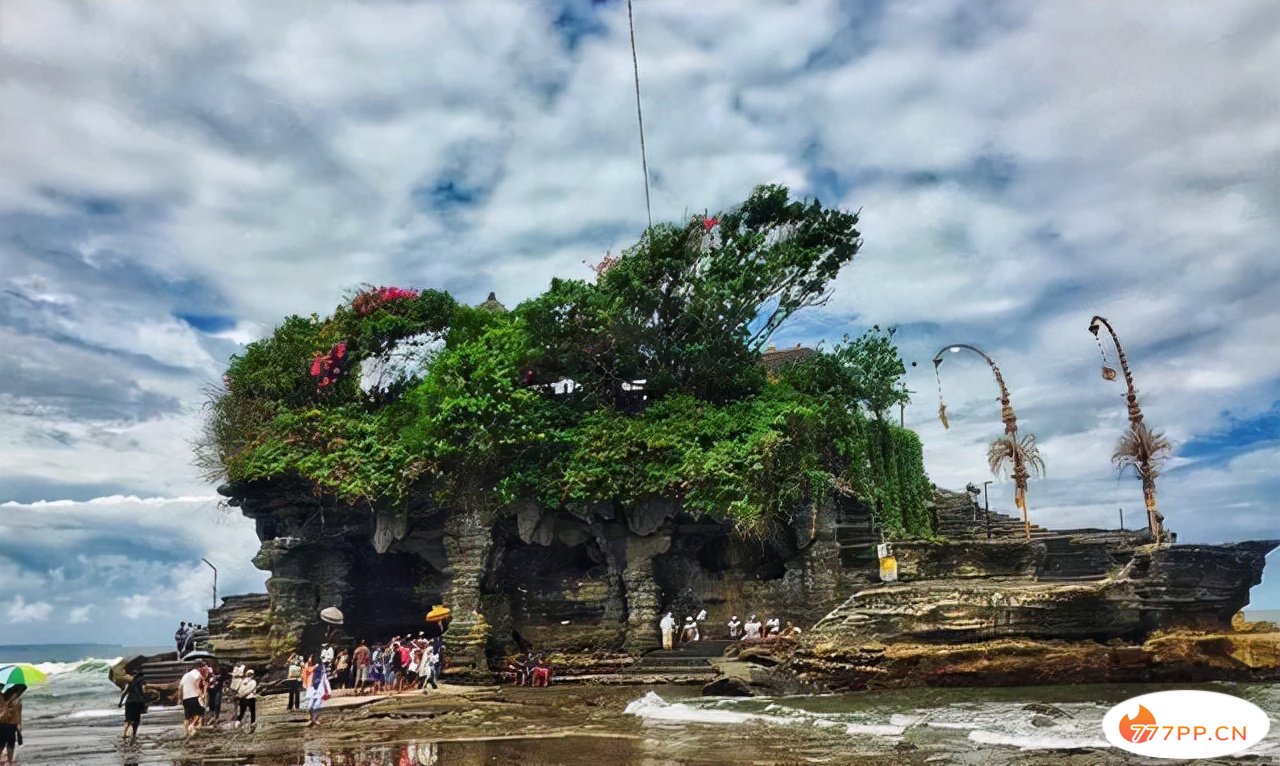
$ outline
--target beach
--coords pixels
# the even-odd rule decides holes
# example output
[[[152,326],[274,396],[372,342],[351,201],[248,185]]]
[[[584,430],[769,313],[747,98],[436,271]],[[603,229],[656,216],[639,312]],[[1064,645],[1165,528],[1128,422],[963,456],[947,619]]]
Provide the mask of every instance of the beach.
[[[340,689],[325,708],[320,729],[308,729],[304,712],[286,712],[282,695],[263,699],[256,728],[232,729],[223,723],[184,741],[177,708],[153,707],[144,717],[137,745],[120,743],[121,712],[114,707],[119,693],[105,678],[109,657],[78,662],[43,663],[51,673],[49,685],[34,688],[26,702],[26,745],[19,749],[19,763],[106,766],[154,764],[167,766],[226,765],[401,766],[407,764],[641,764],[750,762],[754,764],[826,763],[995,765],[1155,763],[1108,748],[1098,723],[1112,703],[1165,687],[1150,685],[1086,685],[984,689],[919,689],[771,698],[700,697],[697,686],[558,685],[545,689],[444,684],[439,691],[356,697]],[[1275,722],[1280,716],[1280,692],[1273,685],[1217,683],[1193,686],[1238,695],[1264,708]],[[1203,763],[1280,763],[1280,746],[1274,733],[1244,756]]]

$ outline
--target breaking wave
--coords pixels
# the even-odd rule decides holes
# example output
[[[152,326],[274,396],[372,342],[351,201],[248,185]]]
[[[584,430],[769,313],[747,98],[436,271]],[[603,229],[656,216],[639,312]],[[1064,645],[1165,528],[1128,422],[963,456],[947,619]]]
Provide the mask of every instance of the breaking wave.
[[[828,729],[843,729],[847,734],[883,737],[899,737],[905,730],[907,725],[891,720],[877,721],[862,713],[819,713],[763,700],[702,698],[683,702],[669,702],[654,692],[647,692],[644,696],[628,704],[624,712],[650,721],[732,725],[755,723],[784,726],[807,726]]]

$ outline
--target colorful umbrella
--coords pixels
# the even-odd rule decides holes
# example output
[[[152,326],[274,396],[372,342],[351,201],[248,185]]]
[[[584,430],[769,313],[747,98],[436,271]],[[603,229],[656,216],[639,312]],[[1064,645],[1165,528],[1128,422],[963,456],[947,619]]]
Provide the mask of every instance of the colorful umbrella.
[[[47,682],[47,675],[32,665],[25,663],[0,665],[0,685],[5,687],[21,685],[30,686]]]

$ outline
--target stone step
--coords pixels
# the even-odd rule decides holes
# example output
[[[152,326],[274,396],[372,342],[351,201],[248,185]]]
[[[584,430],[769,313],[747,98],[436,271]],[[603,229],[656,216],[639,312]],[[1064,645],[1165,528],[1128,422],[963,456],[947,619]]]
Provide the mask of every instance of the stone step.
[[[659,649],[646,653],[644,658],[657,657],[696,657],[705,658],[722,656],[725,650],[736,642],[725,639],[710,639],[680,644],[674,648],[669,650]]]

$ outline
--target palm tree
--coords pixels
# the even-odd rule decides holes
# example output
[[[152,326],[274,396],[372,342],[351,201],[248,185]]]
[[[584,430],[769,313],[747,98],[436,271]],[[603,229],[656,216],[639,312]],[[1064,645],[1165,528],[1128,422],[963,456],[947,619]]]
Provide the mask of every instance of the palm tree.
[[[1121,474],[1131,466],[1142,481],[1145,503],[1153,535],[1163,528],[1163,516],[1157,511],[1155,480],[1159,474],[1158,467],[1169,458],[1172,446],[1162,432],[1152,430],[1141,420],[1131,425],[1118,442],[1111,459]]]
[[[1015,504],[1021,509],[1025,509],[1026,502],[1027,480],[1031,472],[1038,477],[1043,477],[1045,470],[1044,462],[1038,448],[1036,436],[1032,434],[1026,434],[1019,438],[1014,434],[1006,434],[992,441],[988,450],[988,462],[993,475],[1002,478],[1012,472],[1015,483]]]

